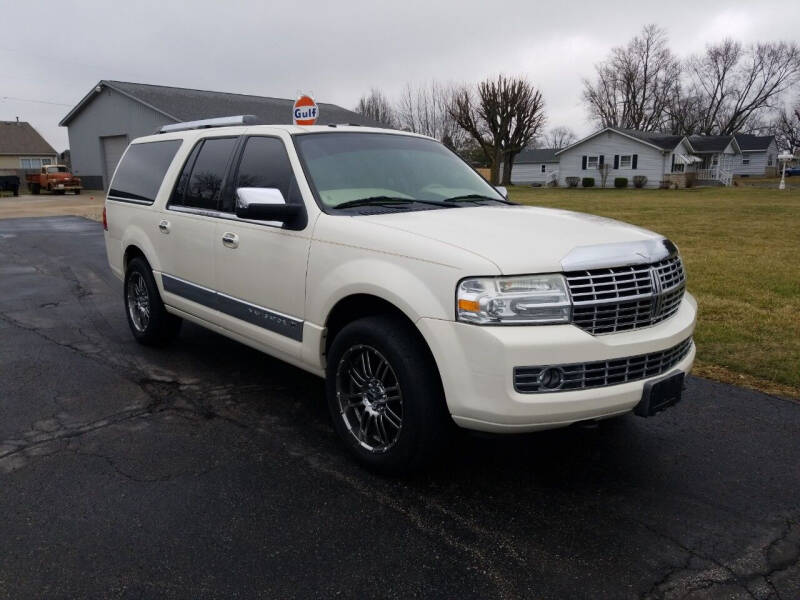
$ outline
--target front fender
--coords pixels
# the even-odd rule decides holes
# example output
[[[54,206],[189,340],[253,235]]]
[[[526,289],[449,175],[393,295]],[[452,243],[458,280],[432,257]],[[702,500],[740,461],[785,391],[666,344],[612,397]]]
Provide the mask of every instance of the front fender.
[[[328,315],[335,305],[344,298],[356,294],[369,294],[380,298],[399,308],[413,323],[424,317],[443,319],[453,319],[453,294],[458,276],[457,272],[447,273],[450,269],[437,265],[426,265],[413,261],[413,267],[386,260],[378,256],[367,255],[328,266],[312,261],[309,267],[306,313],[308,321],[324,327]]]

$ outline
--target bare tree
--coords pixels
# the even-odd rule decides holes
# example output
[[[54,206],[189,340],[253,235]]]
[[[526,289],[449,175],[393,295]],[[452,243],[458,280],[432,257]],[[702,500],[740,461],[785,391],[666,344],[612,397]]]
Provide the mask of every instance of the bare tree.
[[[501,76],[480,82],[474,90],[466,86],[454,92],[448,112],[458,125],[471,136],[480,147],[490,168],[490,180],[494,185],[501,181],[500,168],[503,164],[502,183],[509,184],[514,159],[531,141],[539,132],[545,122],[544,103],[541,93],[526,79]]]
[[[689,58],[686,66],[689,82],[686,92],[687,105],[676,112],[681,119],[694,123],[694,133],[727,135],[756,128],[764,114],[774,109],[784,93],[800,79],[800,47],[796,43],[778,42],[759,43],[744,48],[741,43],[727,39],[717,44],[709,45],[704,54]]]
[[[577,140],[577,136],[570,128],[563,126],[559,126],[549,130],[543,137],[543,145],[548,148],[557,149],[562,149],[568,146]]]
[[[362,96],[358,104],[355,108],[356,112],[372,119],[389,127],[394,127],[396,123],[395,114],[390,102],[382,92],[376,88],[372,88],[369,94]]]
[[[601,125],[650,131],[661,130],[667,118],[667,109],[675,95],[675,89],[679,82],[681,67],[679,62],[668,47],[668,40],[664,30],[653,24],[644,27],[640,35],[636,36],[625,46],[615,47],[605,60],[595,65],[596,73],[595,81],[584,80],[583,98],[587,105],[591,117]]]
[[[451,98],[454,92],[454,87],[433,81],[427,84],[418,86],[410,84],[406,85],[397,103],[396,114],[399,127],[412,132],[430,136],[440,140],[452,149],[461,151],[467,139],[466,132],[461,129],[450,114],[448,109],[451,104]]]
[[[769,130],[776,136],[779,152],[789,151],[793,154],[800,152],[800,101],[799,99],[794,108],[789,110],[784,107],[778,114]]]

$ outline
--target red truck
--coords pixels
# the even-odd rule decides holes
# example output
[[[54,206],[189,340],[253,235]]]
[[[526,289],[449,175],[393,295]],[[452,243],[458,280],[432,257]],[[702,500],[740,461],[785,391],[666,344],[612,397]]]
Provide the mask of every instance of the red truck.
[[[35,195],[44,190],[57,194],[63,194],[69,191],[79,194],[82,188],[81,182],[80,178],[73,176],[67,167],[62,165],[47,165],[42,167],[39,173],[26,174],[26,180],[29,191]]]

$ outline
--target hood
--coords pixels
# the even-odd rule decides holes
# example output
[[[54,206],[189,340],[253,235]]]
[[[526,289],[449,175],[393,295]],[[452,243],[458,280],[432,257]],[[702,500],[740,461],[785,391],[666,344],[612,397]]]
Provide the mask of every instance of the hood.
[[[602,217],[563,210],[514,205],[497,207],[483,206],[384,214],[360,217],[377,225],[410,233],[463,249],[476,254],[494,263],[502,273],[506,275],[562,271],[561,261],[574,249],[582,246],[662,239],[662,236],[639,227]]]

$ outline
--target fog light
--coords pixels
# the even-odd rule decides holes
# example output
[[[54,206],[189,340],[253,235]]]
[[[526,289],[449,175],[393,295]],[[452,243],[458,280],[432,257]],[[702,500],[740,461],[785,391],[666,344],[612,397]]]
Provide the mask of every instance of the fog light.
[[[549,389],[556,389],[560,388],[563,382],[563,373],[561,369],[556,367],[548,367],[541,372],[538,379],[542,388]]]

